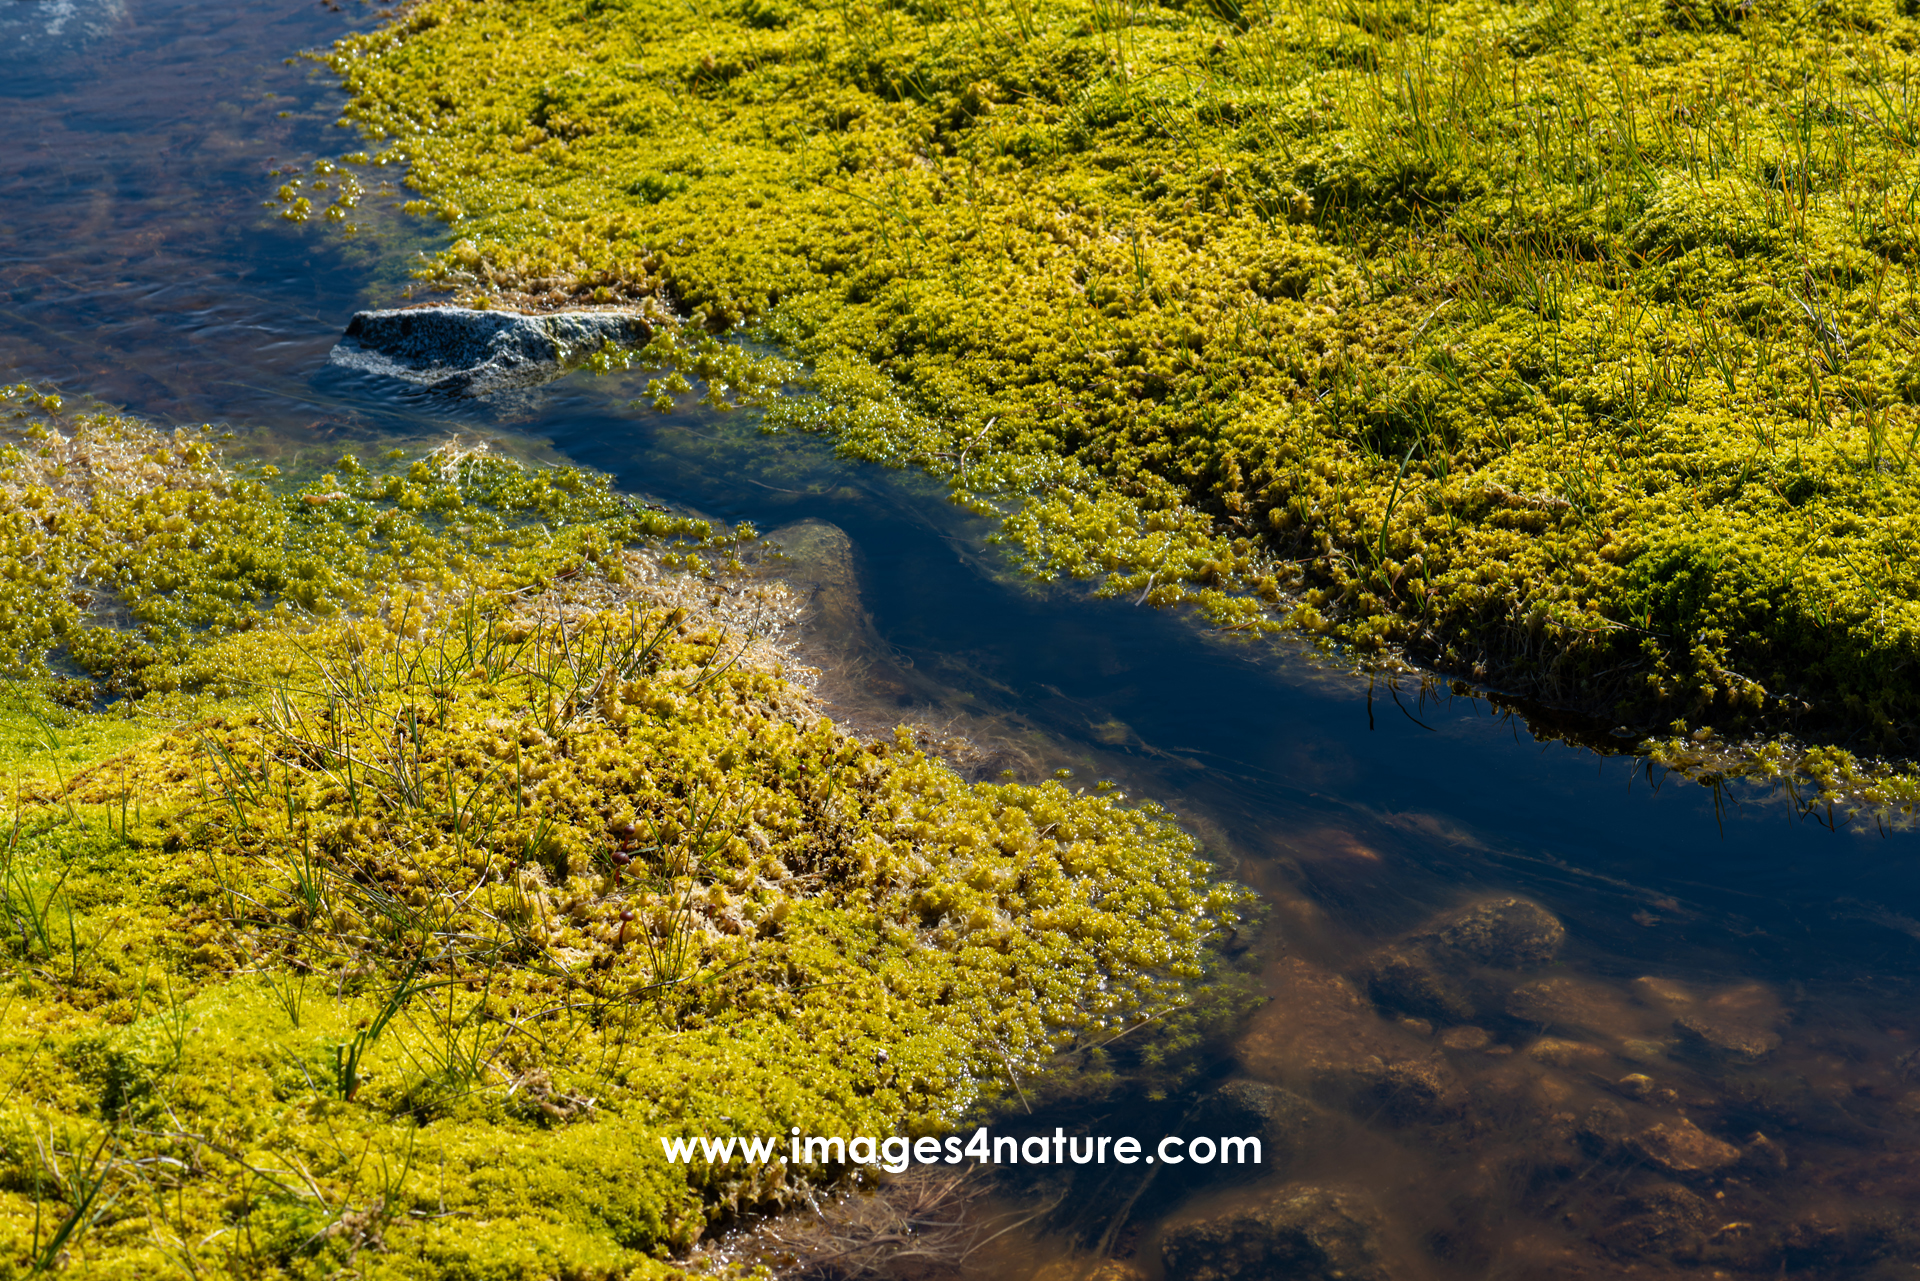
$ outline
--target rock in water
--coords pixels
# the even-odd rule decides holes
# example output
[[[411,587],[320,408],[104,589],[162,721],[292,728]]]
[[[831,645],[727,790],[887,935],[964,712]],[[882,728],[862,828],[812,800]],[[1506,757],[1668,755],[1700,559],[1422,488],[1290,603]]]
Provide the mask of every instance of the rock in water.
[[[1085,1257],[1069,1256],[1046,1265],[1033,1275],[1028,1281],[1148,1281],[1147,1274],[1131,1263],[1120,1260],[1108,1260],[1091,1264]]]
[[[1595,1239],[1611,1249],[1625,1253],[1650,1253],[1698,1257],[1703,1229],[1710,1223],[1712,1208],[1706,1200],[1684,1188],[1667,1182],[1636,1190],[1621,1203],[1622,1217],[1594,1232]]]
[[[1327,1281],[1387,1281],[1391,1274],[1382,1257],[1380,1216],[1374,1208],[1356,1194],[1342,1190],[1296,1185],[1282,1189],[1269,1201],[1213,1218],[1173,1225],[1164,1239],[1162,1250],[1167,1281]]]
[[[1599,1034],[1623,1040],[1648,1034],[1648,1015],[1634,1007],[1623,993],[1602,982],[1556,975],[1524,984],[1507,995],[1504,1013],[1517,1020],[1543,1028]]]
[[[531,315],[444,306],[357,312],[330,354],[330,363],[454,393],[479,396],[502,390],[529,387],[552,380],[609,343],[621,348],[640,347],[652,338],[652,325],[640,313],[586,311]]]
[[[1322,1118],[1319,1108],[1287,1089],[1244,1078],[1227,1082],[1201,1100],[1182,1129],[1182,1134],[1222,1139],[1229,1136],[1259,1140],[1257,1161],[1242,1149],[1230,1163],[1224,1141],[1215,1162],[1207,1164],[1188,1163],[1178,1167],[1178,1176],[1192,1183],[1223,1178],[1263,1178],[1288,1165],[1308,1147],[1309,1134]]]
[[[1368,960],[1365,975],[1370,995],[1382,1006],[1448,1021],[1459,1021],[1475,1017],[1474,1005],[1458,978],[1443,971],[1429,952],[1419,946],[1389,946],[1378,951]]]
[[[1286,958],[1268,973],[1268,990],[1274,999],[1253,1017],[1235,1050],[1250,1076],[1306,1089],[1316,1096],[1344,1105],[1382,1105],[1398,1119],[1434,1120],[1452,1114],[1462,1100],[1456,1075],[1439,1052],[1400,1025],[1385,1023],[1348,981],[1297,958]]]
[[[1675,1020],[1674,1025],[1686,1047],[1708,1057],[1739,1064],[1756,1064],[1777,1050],[1783,1041],[1776,1030],[1787,1018],[1786,1012],[1772,990],[1759,983],[1746,983],[1718,991]]]
[[[1684,1016],[1674,1022],[1686,1047],[1704,1055],[1739,1064],[1756,1064],[1781,1046],[1781,1037],[1766,1027],[1733,1022],[1720,1022],[1709,1016]]]
[[[1532,968],[1547,964],[1556,957],[1567,933],[1559,920],[1536,904],[1516,898],[1501,898],[1472,905],[1439,924],[1429,935],[1422,939],[1437,958],[1511,969]]]
[[[1464,1022],[1476,1018],[1486,992],[1477,971],[1484,967],[1509,970],[1534,968],[1552,962],[1566,938],[1565,928],[1551,913],[1531,902],[1513,897],[1483,901],[1441,916],[1404,941],[1378,949],[1365,963],[1364,979],[1371,997],[1384,1007],[1447,1022]]]
[[[1261,1135],[1270,1147],[1291,1152],[1298,1144],[1300,1138],[1318,1119],[1318,1109],[1290,1091],[1261,1082],[1238,1078],[1222,1085],[1200,1101],[1193,1118],[1202,1130],[1217,1130],[1223,1134]]]
[[[1682,1118],[1670,1122],[1654,1124],[1626,1138],[1626,1148],[1635,1155],[1670,1175],[1682,1177],[1708,1177],[1739,1163],[1742,1153],[1732,1145],[1706,1134],[1689,1120]]]
[[[863,606],[854,546],[845,531],[826,521],[811,518],[778,528],[766,535],[768,542],[779,547],[791,560],[790,582],[808,595],[808,613],[803,631],[813,646],[841,660],[864,659],[869,665],[885,647]]]

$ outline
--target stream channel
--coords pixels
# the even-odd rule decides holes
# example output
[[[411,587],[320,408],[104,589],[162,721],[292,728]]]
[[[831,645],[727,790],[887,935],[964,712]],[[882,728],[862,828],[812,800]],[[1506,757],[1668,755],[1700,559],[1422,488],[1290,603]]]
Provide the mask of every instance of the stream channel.
[[[1260,947],[1270,997],[1217,1072],[1261,1082],[1230,1105],[1269,1139],[1265,1182],[1092,1177],[1028,1189],[1060,1200],[1047,1231],[1011,1233],[974,1261],[978,1276],[1072,1275],[1061,1256],[1074,1241],[1127,1261],[1102,1275],[1220,1277],[1920,1276],[1920,837],[1800,809],[1784,794],[1709,790],[1591,750],[1533,736],[1522,717],[1418,679],[1354,676],[1297,643],[1228,644],[1151,609],[1015,579],[973,519],[923,479],[837,460],[819,440],[763,436],[746,415],[626,409],[647,375],[585,375],[489,402],[460,402],[327,368],[326,355],[353,311],[401,299],[406,266],[440,228],[403,219],[374,189],[359,233],[275,218],[271,170],[350,149],[336,88],[311,64],[282,61],[376,18],[313,0],[7,0],[0,26],[0,378],[52,384],[161,423],[221,423],[285,467],[458,433],[491,437],[526,455],[599,467],[648,500],[770,529],[802,525],[796,574],[820,594],[813,639],[831,699],[862,726],[901,720],[973,741],[972,770],[1114,779],[1173,808],[1225,868],[1271,897],[1273,925]],[[1192,1099],[1074,1118],[1096,1133],[1158,1133],[1190,1114]]]

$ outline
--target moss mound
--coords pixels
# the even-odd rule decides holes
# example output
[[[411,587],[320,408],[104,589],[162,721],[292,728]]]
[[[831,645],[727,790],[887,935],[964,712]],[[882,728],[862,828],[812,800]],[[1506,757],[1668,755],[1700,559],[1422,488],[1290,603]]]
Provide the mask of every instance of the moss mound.
[[[1920,24],[1889,1],[1720,5],[1630,0],[1551,5],[1247,5],[1234,0],[1123,6],[1050,0],[664,5],[645,0],[422,0],[381,30],[345,41],[329,56],[352,95],[348,114],[456,237],[431,274],[467,295],[542,305],[669,295],[713,329],[751,320],[814,365],[818,397],[777,421],[834,432],[853,453],[944,473],[962,497],[996,512],[1033,570],[1098,577],[1104,591],[1199,605],[1224,624],[1254,626],[1273,613],[1365,648],[1398,646],[1434,664],[1615,717],[1844,733],[1888,751],[1914,751],[1920,697],[1901,675],[1920,645],[1913,537],[1920,387],[1913,373],[1916,148],[1910,59]]]
[[[1048,1078],[1071,1050],[1082,1088],[1114,1070],[1095,1047],[1146,1020],[1177,1024],[1127,1069],[1171,1082],[1214,1004],[1209,941],[1241,920],[1246,892],[1221,884],[1162,810],[1062,784],[973,786],[907,745],[844,737],[777,670],[781,589],[665,565],[721,537],[682,521],[679,545],[651,536],[593,479],[446,449],[380,477],[353,463],[293,493],[233,474],[205,443],[98,416],[75,422],[40,414],[12,474],[91,457],[93,490],[38,487],[8,575],[118,585],[136,619],[120,629],[63,605],[15,655],[30,667],[57,636],[77,658],[146,645],[143,692],[96,714],[49,700],[68,686],[44,676],[13,682],[0,715],[12,786],[0,871],[7,1020],[0,1044],[0,1273],[64,1267],[74,1275],[613,1277],[657,1275],[716,1222],[781,1206],[857,1171],[787,1161],[786,1134],[937,1134]],[[662,1138],[777,1138],[771,1159],[673,1165]],[[149,571],[134,538],[153,507],[197,503],[201,517]],[[276,575],[311,547],[329,548],[317,609],[289,602]],[[235,578],[221,550],[246,537],[260,578]]]

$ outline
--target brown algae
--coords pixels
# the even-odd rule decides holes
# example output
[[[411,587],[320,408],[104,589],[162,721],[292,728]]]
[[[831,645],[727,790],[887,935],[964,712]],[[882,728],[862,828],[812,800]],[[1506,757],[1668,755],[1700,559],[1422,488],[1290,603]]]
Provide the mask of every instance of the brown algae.
[[[0,712],[10,802],[0,872],[8,954],[0,1132],[0,1269],[106,1277],[146,1274],[522,1278],[659,1276],[713,1224],[786,1205],[857,1172],[769,1163],[706,1169],[661,1161],[659,1136],[939,1131],[994,1105],[1015,1080],[1030,1094],[1071,1050],[1080,1089],[1125,1073],[1164,1086],[1180,1079],[1200,1038],[1240,1004],[1210,945],[1248,910],[1161,809],[1061,784],[972,786],[907,743],[845,737],[778,671],[781,600],[710,567],[732,537],[687,520],[630,511],[595,478],[447,448],[380,474],[350,459],[297,491],[228,468],[204,433],[164,434],[127,419],[66,415],[36,393],[17,392],[8,482],[22,495],[4,557],[8,582],[38,581],[56,601],[15,632],[16,679]],[[1151,1018],[1154,1028],[1126,1064],[1089,1049]],[[77,599],[88,584],[111,585],[127,615],[108,621]],[[100,685],[45,674],[54,644],[97,677]],[[196,511],[188,532],[166,527],[174,509]]]
[[[1896,755],[1915,751],[1920,697],[1901,675],[1920,642],[1912,536],[1920,393],[1912,365],[1920,135],[1910,127],[1917,21],[1886,0],[1834,5],[1601,2],[1521,10],[1470,1],[1419,5],[1001,3],[661,4],[421,0],[380,30],[343,40],[328,57],[352,94],[347,116],[453,231],[428,275],[470,299],[539,306],[668,297],[714,331],[748,321],[811,363],[816,394],[773,421],[832,432],[850,453],[943,474],[961,498],[995,514],[1030,570],[1099,579],[1103,593],[1198,607],[1226,626],[1295,625],[1635,724],[1827,735]]]

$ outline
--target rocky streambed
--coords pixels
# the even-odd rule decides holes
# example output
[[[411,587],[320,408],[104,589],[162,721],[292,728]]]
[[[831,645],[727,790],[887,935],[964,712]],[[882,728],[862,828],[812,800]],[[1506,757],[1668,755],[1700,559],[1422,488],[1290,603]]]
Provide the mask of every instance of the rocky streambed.
[[[1268,1002],[1235,1044],[1236,1076],[1205,1105],[1231,1111],[1263,1136],[1275,1171],[1265,1183],[1201,1194],[1143,1239],[1137,1260],[1174,1281],[1250,1281],[1272,1277],[1385,1281],[1461,1275],[1531,1277],[1910,1276],[1920,1264],[1920,1069],[1911,1028],[1895,1016],[1875,1023],[1758,980],[1596,972],[1567,964],[1568,931],[1552,913],[1525,898],[1492,897],[1449,911],[1340,965],[1289,954],[1266,971]]]

